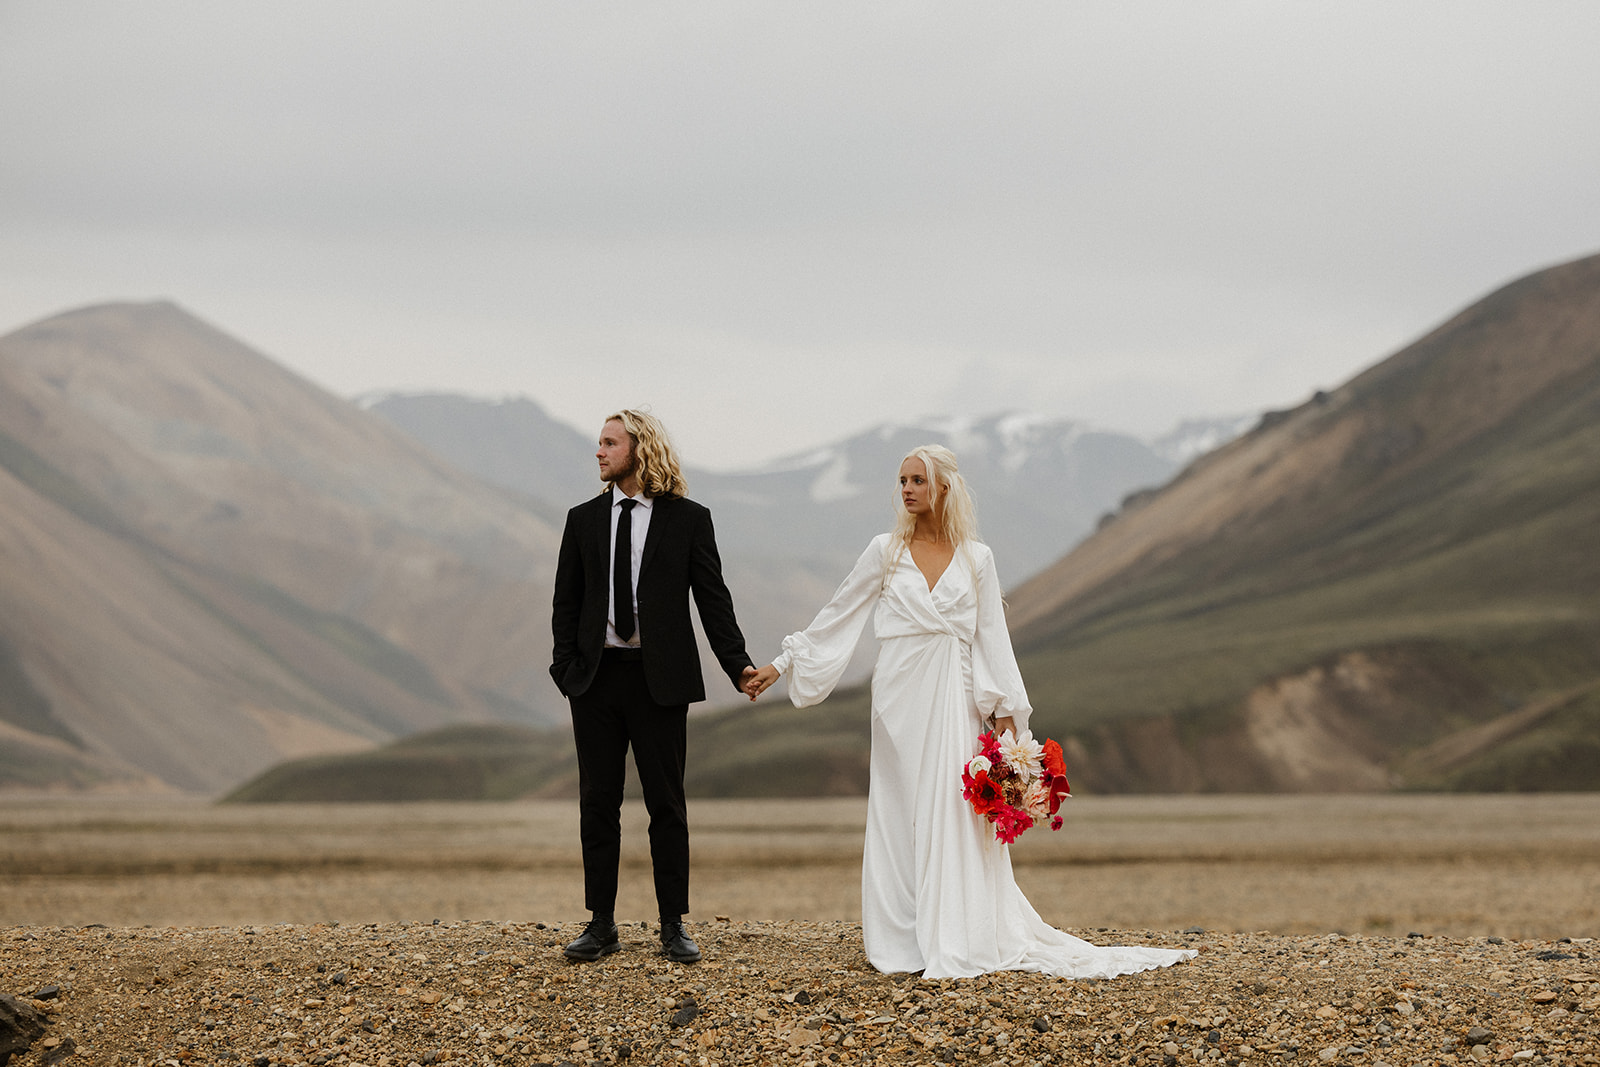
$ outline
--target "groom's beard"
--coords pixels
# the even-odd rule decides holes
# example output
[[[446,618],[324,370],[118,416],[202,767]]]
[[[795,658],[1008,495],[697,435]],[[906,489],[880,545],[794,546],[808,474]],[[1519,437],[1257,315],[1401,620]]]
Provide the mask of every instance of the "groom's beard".
[[[636,451],[630,451],[624,466],[620,469],[613,469],[606,481],[608,487],[616,485],[638,471],[638,464]]]

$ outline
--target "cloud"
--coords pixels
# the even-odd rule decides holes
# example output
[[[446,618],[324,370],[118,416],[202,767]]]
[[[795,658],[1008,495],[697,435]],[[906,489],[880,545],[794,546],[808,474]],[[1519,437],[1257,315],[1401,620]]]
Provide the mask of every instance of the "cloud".
[[[520,3],[13,3],[0,7],[0,323],[14,325],[62,307],[116,297],[169,296],[340,392],[406,385],[531,395],[581,426],[628,387],[659,396],[693,426],[684,447],[719,451],[768,389],[763,421],[771,451],[788,451],[856,428],[874,412],[1046,404],[1107,425],[1159,427],[1184,415],[1277,406],[1347,376],[1504,279],[1600,247],[1600,78],[1589,54],[1600,24],[1593,5],[1454,3],[805,4],[684,3],[658,7]]]

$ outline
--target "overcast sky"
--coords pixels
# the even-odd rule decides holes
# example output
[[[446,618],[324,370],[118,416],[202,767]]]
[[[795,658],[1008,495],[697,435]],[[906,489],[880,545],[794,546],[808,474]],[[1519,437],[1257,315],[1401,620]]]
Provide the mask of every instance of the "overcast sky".
[[[0,0],[0,332],[72,306],[167,297],[341,395],[392,388],[529,396],[587,433],[617,405],[651,404],[695,465],[740,468],[891,419],[1026,409],[1151,434],[1182,418],[1284,407],[1349,377],[1498,285],[1531,270],[1600,250],[1600,3],[1578,2],[910,3],[295,2]]]

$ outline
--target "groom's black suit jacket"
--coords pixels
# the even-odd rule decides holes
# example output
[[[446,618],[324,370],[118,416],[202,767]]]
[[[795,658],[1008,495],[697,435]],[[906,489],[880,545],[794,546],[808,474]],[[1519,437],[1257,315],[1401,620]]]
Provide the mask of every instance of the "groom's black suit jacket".
[[[737,689],[744,668],[752,666],[722,573],[709,510],[686,497],[653,497],[649,525],[637,580],[639,638],[646,681],[652,698],[661,705],[680,705],[705,700],[705,687],[688,606],[691,590],[710,648]],[[569,510],[555,576],[552,626],[554,646],[551,674],[564,696],[582,696],[594,679],[605,640],[610,586],[612,493],[609,487],[602,494]]]

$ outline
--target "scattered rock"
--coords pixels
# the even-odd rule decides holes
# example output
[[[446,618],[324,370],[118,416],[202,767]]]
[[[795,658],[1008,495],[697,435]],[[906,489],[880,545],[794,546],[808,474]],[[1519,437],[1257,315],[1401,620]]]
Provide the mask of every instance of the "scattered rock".
[[[876,973],[865,962],[857,923],[724,923],[704,928],[707,965],[689,979],[652,953],[649,932],[624,934],[624,951],[597,965],[574,968],[527,923],[382,924],[343,927],[263,926],[250,938],[226,928],[115,931],[116,954],[106,954],[105,932],[35,928],[0,932],[18,950],[4,954],[5,981],[35,992],[66,972],[41,1038],[32,1041],[27,1064],[42,1067],[51,1052],[83,1064],[127,1062],[192,1067],[218,1062],[265,1067],[475,1067],[483,1062],[603,1064],[729,1062],[747,1053],[752,1062],[854,1062],[962,1064],[1116,1062],[1292,1067],[1293,1063],[1386,1064],[1510,1061],[1514,1051],[1536,1049],[1552,1061],[1581,1065],[1599,1005],[1600,978],[1572,963],[1556,971],[1536,956],[1554,942],[1521,942],[1515,951],[1485,952],[1484,939],[1416,942],[1398,971],[1391,957],[1408,943],[1392,937],[1223,934],[1202,959],[1170,970],[1097,982],[1062,982],[1032,973],[1005,973],[955,981]],[[1102,943],[1186,944],[1182,932],[1084,931]],[[345,979],[337,985],[315,967],[324,961]],[[1498,1046],[1497,1032],[1520,1042]]]
[[[53,1067],[75,1053],[77,1046],[75,1040],[69,1036],[61,1039],[55,1044],[44,1051],[40,1059],[41,1067]]]
[[[0,1065],[5,1064],[13,1054],[25,1052],[45,1033],[46,1025],[45,1015],[31,1005],[5,994],[0,994]]]

